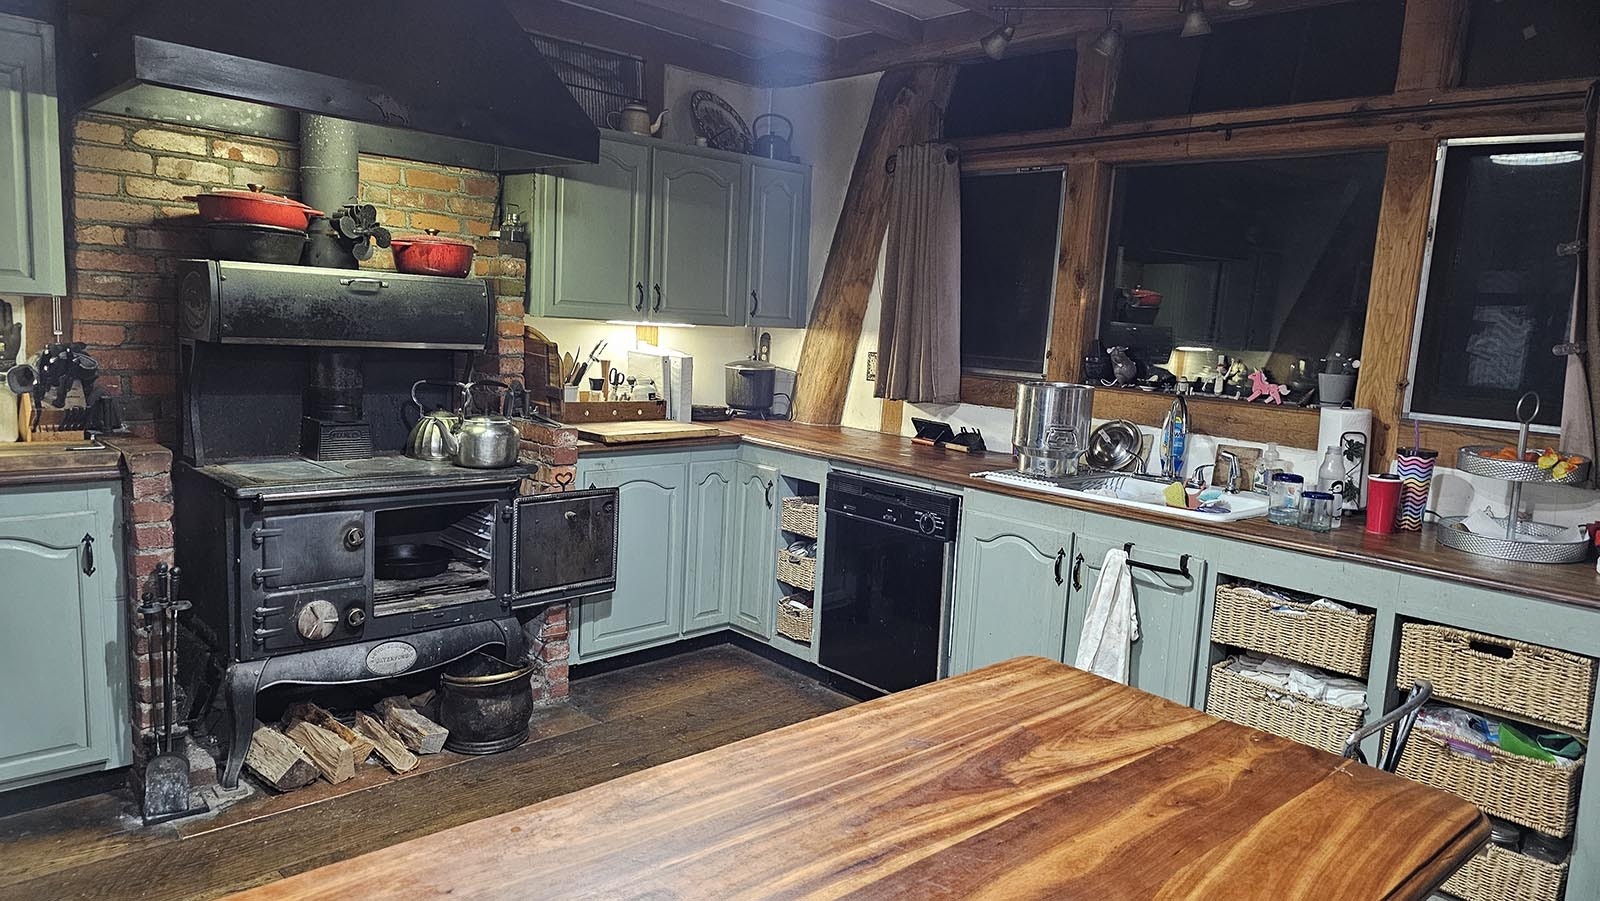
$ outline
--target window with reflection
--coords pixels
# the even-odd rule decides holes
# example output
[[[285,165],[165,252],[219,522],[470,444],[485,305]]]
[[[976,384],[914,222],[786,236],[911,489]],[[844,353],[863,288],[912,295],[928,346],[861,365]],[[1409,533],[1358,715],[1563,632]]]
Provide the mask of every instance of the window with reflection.
[[[1575,283],[1577,256],[1558,253],[1558,246],[1574,239],[1582,190],[1582,140],[1523,139],[1446,141],[1440,173],[1408,393],[1408,408],[1415,418],[1509,426],[1517,400],[1525,391],[1538,391],[1542,402],[1536,422],[1549,427],[1559,425],[1565,364],[1552,350],[1566,338]]]
[[[1461,82],[1464,87],[1479,87],[1600,76],[1600,2],[1589,0],[1470,0],[1466,13],[1467,27],[1462,63]]]
[[[1238,371],[1265,368],[1274,382],[1310,386],[1326,361],[1359,357],[1365,323],[1369,283],[1386,157],[1380,152],[1119,168],[1115,175],[1099,335],[1102,348],[1126,347],[1141,379],[1166,385],[1175,377],[1194,381],[1196,389],[1216,392],[1218,357],[1225,357],[1235,376],[1221,393],[1237,394],[1246,389]]]
[[[1059,170],[966,175],[962,178],[961,219],[961,353],[963,370],[974,374],[1010,377],[1037,377],[1044,373],[1057,261],[1064,174]]]

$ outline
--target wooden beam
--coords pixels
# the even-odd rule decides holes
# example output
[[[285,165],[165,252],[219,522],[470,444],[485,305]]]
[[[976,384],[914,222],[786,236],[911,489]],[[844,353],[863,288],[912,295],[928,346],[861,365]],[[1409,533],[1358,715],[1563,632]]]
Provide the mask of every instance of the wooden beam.
[[[1074,91],[1074,106],[1070,124],[1081,127],[1098,126],[1107,123],[1110,119],[1118,67],[1116,61],[1094,52],[1089,48],[1097,36],[1085,34],[1078,38]]]
[[[653,6],[668,13],[681,24],[682,32],[697,33],[700,28],[716,29],[718,34],[741,33],[749,37],[805,56],[826,60],[834,55],[836,48],[835,39],[825,34],[748,8],[717,0],[640,0],[643,4]],[[601,6],[609,0],[584,0]]]
[[[1395,92],[1453,87],[1458,82],[1467,15],[1465,0],[1406,0],[1401,46],[1395,85]]]
[[[1434,179],[1437,140],[1421,139],[1395,142],[1389,146],[1384,189],[1377,232],[1361,358],[1362,363],[1354,400],[1356,406],[1373,410],[1372,466],[1375,471],[1385,471],[1397,442],[1397,431],[1406,383]]]
[[[849,384],[849,377],[886,230],[889,182],[884,163],[897,147],[942,135],[942,116],[956,74],[951,66],[928,66],[892,70],[881,76],[850,179],[800,356],[799,376],[792,418],[802,422],[839,424]]]
[[[1002,18],[1002,14],[991,9],[996,3],[992,0],[947,0],[952,4],[988,21],[999,22]]]
[[[923,26],[921,20],[870,0],[762,0],[751,5],[783,18],[786,10],[810,16],[816,16],[849,26],[855,26],[905,44],[913,44],[922,40]]]
[[[726,27],[714,22],[693,19],[642,0],[581,0],[585,5],[603,12],[687,38],[720,46],[749,57],[758,58],[786,49],[785,45],[766,36]]]
[[[649,60],[657,60],[704,73],[751,84],[759,83],[768,68],[741,54],[584,7],[554,0],[506,0],[506,6],[526,31],[618,52]]]
[[[1112,177],[1112,167],[1095,161],[1080,161],[1069,165],[1065,171],[1061,223],[1061,233],[1051,330],[1047,353],[1046,375],[1054,381],[1077,381],[1081,374],[1082,358],[1090,341],[1097,333],[1104,267]]]

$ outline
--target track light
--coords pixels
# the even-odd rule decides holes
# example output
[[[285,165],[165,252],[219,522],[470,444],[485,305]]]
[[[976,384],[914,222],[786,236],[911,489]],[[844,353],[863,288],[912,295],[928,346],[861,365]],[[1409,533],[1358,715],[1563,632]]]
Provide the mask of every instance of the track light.
[[[1202,0],[1187,0],[1184,21],[1179,37],[1186,38],[1203,36],[1211,34],[1212,28],[1209,19],[1205,13]]]
[[[1107,17],[1107,26],[1100,34],[1091,45],[1091,49],[1096,53],[1107,58],[1115,58],[1120,51],[1123,41],[1121,25],[1113,20],[1112,11],[1109,7],[1106,11]]]
[[[1009,23],[1009,14],[1003,12],[1002,25],[982,38],[979,43],[985,54],[992,59],[998,61],[1004,57],[1011,42],[1015,36],[1015,27]]]

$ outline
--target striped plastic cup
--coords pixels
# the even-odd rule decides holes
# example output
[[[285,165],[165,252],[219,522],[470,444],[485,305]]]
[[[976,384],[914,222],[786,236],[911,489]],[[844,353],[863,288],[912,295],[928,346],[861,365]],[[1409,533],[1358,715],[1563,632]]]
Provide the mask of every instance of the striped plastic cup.
[[[1398,526],[1401,531],[1419,531],[1423,525],[1431,491],[1431,481],[1439,451],[1425,448],[1409,447],[1396,449],[1395,470],[1401,481],[1401,493]]]

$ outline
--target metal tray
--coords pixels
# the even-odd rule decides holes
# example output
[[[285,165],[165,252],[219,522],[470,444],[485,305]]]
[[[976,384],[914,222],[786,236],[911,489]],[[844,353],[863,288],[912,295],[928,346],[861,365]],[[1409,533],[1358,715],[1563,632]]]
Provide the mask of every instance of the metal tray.
[[[1486,455],[1500,449],[1494,445],[1465,446],[1458,451],[1456,468],[1469,473],[1505,481],[1529,483],[1545,483],[1563,485],[1579,485],[1587,482],[1591,464],[1587,459],[1561,480],[1552,478],[1549,471],[1542,469],[1535,463],[1518,460],[1505,460],[1492,458]]]
[[[1447,547],[1473,554],[1506,560],[1537,563],[1560,564],[1581,562],[1587,559],[1591,545],[1589,540],[1556,543],[1512,540],[1473,533],[1458,527],[1467,517],[1441,517],[1435,530],[1438,543]],[[1525,534],[1560,528],[1535,522],[1524,522],[1519,525],[1519,532]]]

